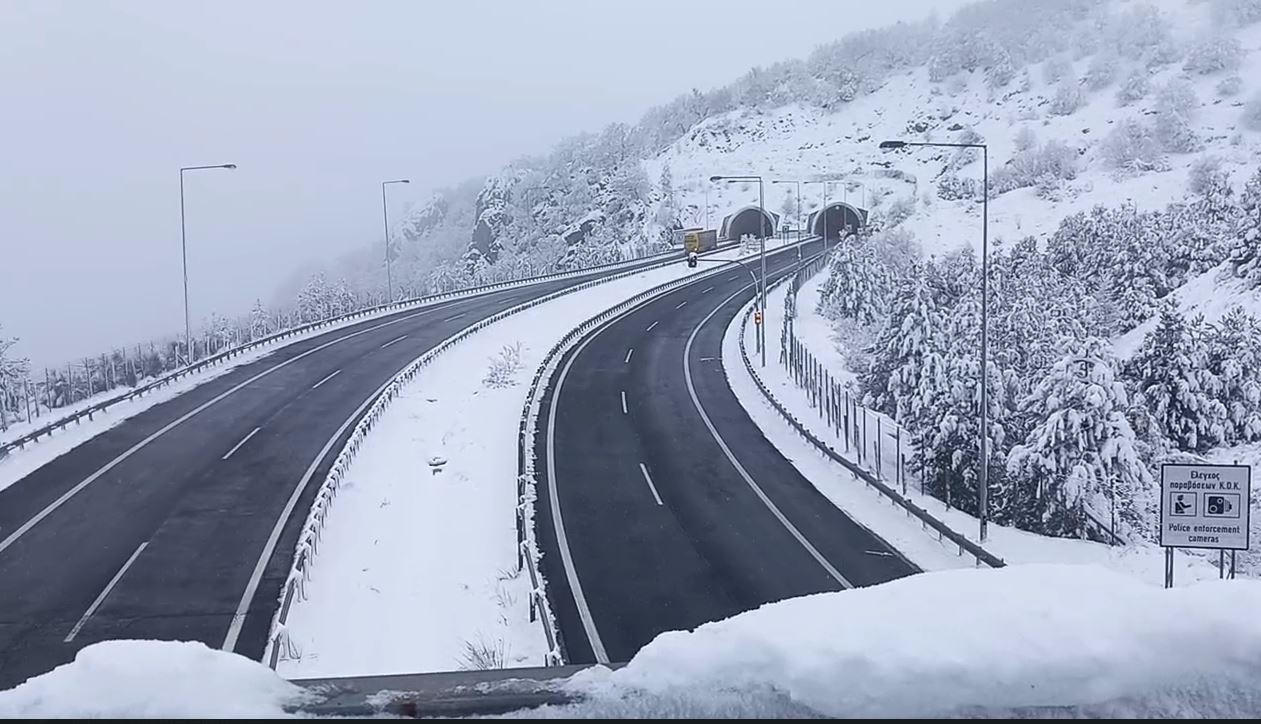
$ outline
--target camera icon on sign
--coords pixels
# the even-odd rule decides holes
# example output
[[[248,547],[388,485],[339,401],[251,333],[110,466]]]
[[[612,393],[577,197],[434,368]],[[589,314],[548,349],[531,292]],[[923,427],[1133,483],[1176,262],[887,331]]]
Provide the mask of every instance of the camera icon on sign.
[[[1239,494],[1205,494],[1205,515],[1216,517],[1227,517],[1236,518],[1240,516],[1239,505]]]

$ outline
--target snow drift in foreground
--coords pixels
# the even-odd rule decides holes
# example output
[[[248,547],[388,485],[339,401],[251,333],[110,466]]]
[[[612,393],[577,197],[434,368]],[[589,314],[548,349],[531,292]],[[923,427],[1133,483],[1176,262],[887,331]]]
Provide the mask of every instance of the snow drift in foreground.
[[[1047,564],[991,570],[957,570],[923,574],[868,588],[821,594],[780,602],[687,632],[661,634],[620,671],[596,669],[572,677],[569,686],[591,697],[582,703],[550,710],[551,715],[645,714],[655,700],[673,714],[700,715],[708,712],[818,715],[852,717],[903,717],[1035,712],[1030,708],[1067,707],[1070,714],[1167,716],[1261,714],[1261,623],[1251,614],[1261,602],[1261,581],[1212,581],[1167,591],[1100,567]]]
[[[955,570],[922,574],[874,587],[809,596],[775,603],[692,631],[662,634],[621,670],[589,669],[561,684],[578,702],[513,713],[531,717],[733,717],[832,716],[859,717],[956,716],[1255,716],[1261,713],[1261,622],[1251,613],[1261,606],[1261,581],[1208,581],[1168,591],[1098,566],[1030,565],[994,570]],[[81,651],[74,662],[0,694],[0,717],[205,717],[283,716],[302,702],[304,692],[256,662],[194,643],[121,641],[96,644]]]
[[[195,642],[137,641],[106,641],[79,650],[74,661],[28,681],[11,690],[0,692],[0,718],[207,718],[284,717],[284,706],[300,703],[308,694],[257,662]]]

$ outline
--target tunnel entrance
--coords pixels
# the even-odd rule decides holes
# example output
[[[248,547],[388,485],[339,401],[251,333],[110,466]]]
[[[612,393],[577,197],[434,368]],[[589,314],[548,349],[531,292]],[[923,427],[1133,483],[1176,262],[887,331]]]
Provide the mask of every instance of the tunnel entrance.
[[[843,202],[831,202],[823,210],[813,212],[810,216],[808,224],[812,234],[822,236],[826,233],[827,239],[839,239],[844,231],[848,229],[855,232],[865,224],[868,212]]]
[[[722,239],[729,240],[737,240],[746,235],[750,235],[756,238],[766,238],[774,235],[778,221],[778,216],[772,212],[762,210],[755,206],[747,206],[725,217],[719,234]]]

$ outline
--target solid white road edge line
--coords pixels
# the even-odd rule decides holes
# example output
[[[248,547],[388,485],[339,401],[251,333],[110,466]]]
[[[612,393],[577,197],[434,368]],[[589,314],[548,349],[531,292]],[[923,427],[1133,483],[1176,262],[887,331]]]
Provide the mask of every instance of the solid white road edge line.
[[[78,621],[63,641],[68,644],[75,638],[87,621],[99,607],[124,574],[137,558],[147,545],[149,541],[144,541],[118,571]]]
[[[222,647],[226,651],[233,651],[248,613],[249,607],[256,592],[267,564],[273,553],[283,530],[298,501],[320,464],[343,433],[363,412],[393,381],[393,376],[366,398],[344,421],[329,439],[312,461],[297,484],[275,524],[267,540],[236,609]]]
[[[735,469],[782,525],[815,560],[832,577],[844,588],[854,587],[806,538],[787,518],[769,498],[742,466],[715,428],[700,402],[696,393],[688,361],[693,343],[700,330],[725,306],[733,299],[754,285],[750,284],[730,296],[711,311],[693,330],[686,343],[682,362],[688,391],[694,405],[710,433]]]
[[[222,456],[221,460],[227,460],[241,447],[257,433],[260,431],[261,427],[256,427],[229,450],[226,454]]]
[[[645,466],[642,462],[639,465],[641,472],[651,491],[656,501],[657,505],[661,506],[663,503],[661,498]]]
[[[202,404],[143,439],[64,493],[0,542],[0,552],[4,551],[36,525],[86,487],[138,451],[176,427],[248,385],[307,356],[345,340],[434,311],[427,309],[331,340],[282,362],[255,375]]]
[[[579,580],[568,544],[560,509],[555,470],[555,427],[559,398],[565,380],[574,361],[595,335],[591,335],[579,345],[562,369],[553,393],[548,418],[547,445],[547,472],[551,515],[564,570],[581,621],[597,662],[601,664],[609,664],[609,658],[593,619]]]

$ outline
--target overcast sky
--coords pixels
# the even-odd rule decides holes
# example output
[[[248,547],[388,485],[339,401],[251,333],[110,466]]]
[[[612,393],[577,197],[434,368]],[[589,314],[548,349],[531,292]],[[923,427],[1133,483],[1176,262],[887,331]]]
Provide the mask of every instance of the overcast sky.
[[[41,366],[183,330],[178,169],[185,165],[237,163],[239,170],[192,173],[186,187],[191,302],[195,324],[212,310],[241,313],[304,261],[335,256],[381,236],[380,180],[407,176],[413,185],[393,187],[395,212],[426,199],[434,188],[494,170],[520,155],[545,152],[558,139],[617,120],[633,122],[647,109],[693,87],[706,89],[732,81],[750,67],[806,54],[813,46],[857,30],[925,16],[934,9],[944,17],[963,0],[756,0],[401,0],[325,1],[0,0],[0,326],[23,339],[17,350]]]

